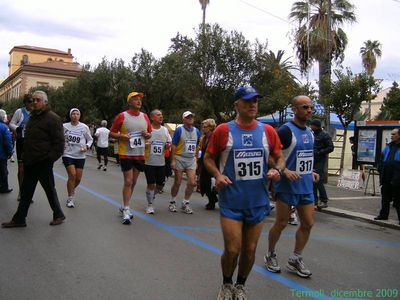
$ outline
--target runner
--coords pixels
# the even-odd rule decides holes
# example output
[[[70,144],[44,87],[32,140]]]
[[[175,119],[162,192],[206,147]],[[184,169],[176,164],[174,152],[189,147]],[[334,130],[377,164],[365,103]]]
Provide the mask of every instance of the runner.
[[[291,206],[295,206],[299,216],[300,224],[296,234],[296,241],[293,255],[290,256],[287,266],[288,270],[294,272],[301,277],[311,277],[311,271],[306,268],[301,255],[304,248],[308,240],[313,223],[314,204],[313,181],[318,181],[318,174],[313,172],[313,134],[311,130],[306,127],[306,123],[312,116],[313,109],[312,102],[307,96],[297,96],[292,101],[292,107],[294,114],[294,120],[283,125],[277,131],[283,146],[283,152],[286,159],[286,168],[284,169],[282,179],[274,184],[275,191],[277,200],[276,205],[276,219],[274,224],[269,233],[269,237],[268,252],[264,258],[266,268],[271,272],[281,272],[275,251],[275,247],[280,237],[281,233],[288,223],[291,211]]]
[[[187,178],[187,183],[181,209],[183,213],[190,214],[194,213],[189,204],[190,202],[190,198],[196,185],[196,150],[200,137],[200,132],[197,128],[193,126],[195,115],[189,111],[185,111],[182,116],[183,122],[183,126],[176,128],[172,140],[171,163],[171,167],[175,172],[174,182],[171,188],[171,200],[168,208],[170,212],[177,212],[176,205],[176,199],[182,180],[183,172],[186,172]]]
[[[78,108],[72,108],[69,113],[70,122],[63,124],[65,140],[65,147],[62,159],[68,175],[67,188],[68,197],[65,205],[70,208],[75,207],[75,192],[76,188],[81,182],[86,155],[85,153],[89,150],[93,142],[93,139],[90,133],[89,127],[85,124],[80,122],[81,113]]]
[[[118,139],[119,149],[120,164],[124,179],[124,183],[122,192],[123,200],[123,207],[119,208],[122,215],[122,223],[126,225],[131,224],[131,219],[133,218],[133,214],[130,208],[130,202],[138,176],[144,169],[145,139],[151,138],[151,134],[152,128],[147,114],[140,112],[144,95],[142,92],[132,92],[127,96],[128,110],[122,112],[117,115],[110,131],[110,137]]]
[[[103,172],[104,171],[107,171],[108,157],[109,135],[109,131],[106,126],[107,126],[107,121],[102,119],[101,123],[101,127],[96,130],[95,135],[97,139],[97,145],[96,143],[97,148],[96,151],[97,155],[98,165],[97,169],[99,170],[103,167]],[[101,156],[103,156],[104,163],[104,167],[101,163]]]
[[[161,125],[163,121],[163,115],[161,111],[156,109],[150,113],[150,117],[152,125],[152,136],[146,144],[145,174],[147,182],[146,197],[148,205],[146,211],[147,214],[154,214],[155,210],[153,204],[156,192],[162,190],[165,182],[165,160],[164,151],[167,147],[169,149],[171,145],[171,137],[167,129]]]
[[[284,167],[284,160],[282,154],[280,140],[275,130],[269,125],[263,124],[255,120],[258,110],[258,100],[260,96],[253,87],[241,87],[236,92],[234,98],[234,107],[238,115],[236,120],[219,125],[214,131],[206,151],[204,162],[208,170],[216,179],[216,186],[219,190],[220,219],[224,240],[224,251],[221,258],[221,263],[223,279],[223,284],[216,299],[247,299],[244,287],[245,283],[254,263],[256,247],[264,224],[263,220],[269,213],[270,208],[267,186],[269,180],[279,180],[281,171]],[[232,278],[237,265],[239,266],[236,283],[234,286]],[[268,164],[277,168],[268,170]],[[216,165],[219,160],[219,169]]]

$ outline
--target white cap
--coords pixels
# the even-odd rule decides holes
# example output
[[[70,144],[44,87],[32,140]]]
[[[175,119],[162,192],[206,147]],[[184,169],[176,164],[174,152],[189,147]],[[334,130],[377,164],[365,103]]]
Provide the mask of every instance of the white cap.
[[[190,111],[186,111],[182,114],[182,118],[185,118],[191,115],[194,116],[196,115]]]

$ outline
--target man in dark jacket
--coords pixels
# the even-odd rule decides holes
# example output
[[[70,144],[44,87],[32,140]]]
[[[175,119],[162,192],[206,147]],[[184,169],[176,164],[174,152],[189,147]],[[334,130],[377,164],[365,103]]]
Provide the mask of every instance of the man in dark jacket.
[[[396,208],[400,225],[400,192],[399,188],[400,184],[400,128],[394,128],[391,133],[391,141],[384,149],[381,156],[381,162],[379,165],[380,181],[381,185],[382,205],[380,212],[378,216],[373,219],[377,220],[387,220],[389,216],[390,208],[390,202],[394,201],[393,206]]]
[[[23,152],[24,175],[20,190],[21,194],[21,199],[17,211],[10,222],[2,223],[3,228],[22,227],[26,226],[26,218],[33,195],[38,181],[39,181],[46,193],[50,206],[53,211],[53,219],[49,225],[58,225],[62,223],[65,218],[60,206],[55,186],[53,171],[53,164],[62,154],[64,150],[64,139],[63,126],[60,117],[49,109],[47,94],[42,91],[35,91],[32,96],[33,108],[30,118],[25,129],[25,136]]]
[[[329,134],[322,129],[320,120],[312,120],[310,126],[314,134],[314,168],[315,172],[319,174],[320,178],[319,182],[314,182],[314,191],[315,205],[318,205],[318,208],[327,208],[328,197],[324,185],[325,165],[327,161],[328,155],[330,153],[334,150],[332,139]],[[317,203],[319,198],[320,204]],[[319,197],[317,196],[319,191]]]

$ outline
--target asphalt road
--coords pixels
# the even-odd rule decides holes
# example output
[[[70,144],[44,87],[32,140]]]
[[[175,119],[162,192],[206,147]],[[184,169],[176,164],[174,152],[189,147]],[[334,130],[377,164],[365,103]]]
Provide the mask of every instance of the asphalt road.
[[[135,217],[131,226],[122,225],[118,210],[121,200],[122,174],[115,164],[111,162],[107,172],[96,170],[97,162],[92,158],[87,158],[83,180],[77,193],[76,208],[70,209],[65,207],[66,191],[66,172],[60,161],[55,164],[56,186],[67,218],[64,224],[57,226],[48,226],[52,215],[42,188],[38,187],[34,197],[35,202],[30,209],[26,228],[0,229],[0,299],[215,299],[221,283],[220,256],[223,247],[218,211],[204,211],[205,200],[196,192],[192,199],[193,215],[167,212],[171,180],[167,183],[166,192],[156,197],[156,214],[152,216],[145,215],[145,177],[141,175],[133,197]],[[315,216],[315,223],[309,243],[303,256],[306,263],[313,273],[310,279],[302,279],[284,270],[279,275],[270,273],[263,267],[263,257],[267,244],[267,235],[275,216],[274,211],[267,219],[262,237],[259,242],[255,265],[247,283],[249,299],[283,299],[310,298],[321,299],[336,298],[371,299],[388,298],[399,299],[400,241],[400,231],[317,212]],[[7,195],[0,195],[0,221],[9,221],[17,206],[16,163],[9,165],[10,185],[15,191]],[[278,258],[283,269],[293,248],[296,227],[288,225],[277,246]],[[184,192],[181,186],[180,195]]]

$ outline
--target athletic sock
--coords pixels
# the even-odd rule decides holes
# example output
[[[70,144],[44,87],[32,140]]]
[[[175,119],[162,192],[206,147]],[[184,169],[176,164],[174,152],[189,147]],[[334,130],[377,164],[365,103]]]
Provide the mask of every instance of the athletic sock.
[[[247,279],[247,277],[244,277],[238,274],[237,277],[237,279],[236,284],[245,285],[245,283]]]
[[[228,277],[223,275],[223,284],[231,284],[233,283],[232,278],[232,276],[230,276]]]
[[[154,198],[154,192],[155,192],[154,190],[146,189],[146,198],[149,206],[150,205],[151,205]]]

